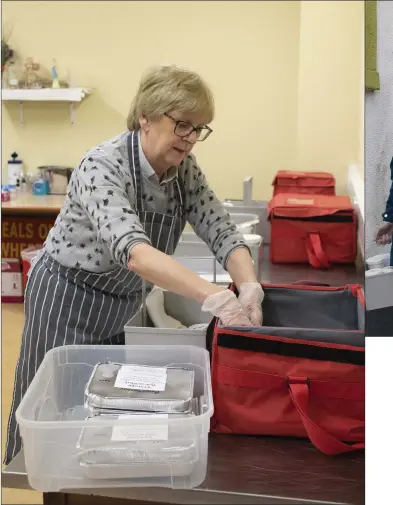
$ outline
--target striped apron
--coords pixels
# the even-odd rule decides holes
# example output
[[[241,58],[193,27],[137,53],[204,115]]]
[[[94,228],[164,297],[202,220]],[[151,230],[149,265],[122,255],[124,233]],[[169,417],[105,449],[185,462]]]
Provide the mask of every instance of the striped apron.
[[[25,319],[21,347],[16,369],[12,404],[8,424],[7,441],[4,463],[8,464],[21,449],[21,440],[15,416],[15,412],[44,357],[47,351],[58,346],[92,344],[124,344],[124,326],[140,307],[142,300],[142,278],[121,266],[109,272],[97,274],[82,270],[63,267],[43,250],[31,269],[25,292]],[[144,210],[142,195],[142,180],[138,150],[138,135],[132,131],[127,138],[129,162],[136,198],[136,212],[153,247],[168,254],[173,254],[186,224],[184,205],[185,197],[184,185],[178,177],[174,180],[176,196],[176,210],[173,216]]]

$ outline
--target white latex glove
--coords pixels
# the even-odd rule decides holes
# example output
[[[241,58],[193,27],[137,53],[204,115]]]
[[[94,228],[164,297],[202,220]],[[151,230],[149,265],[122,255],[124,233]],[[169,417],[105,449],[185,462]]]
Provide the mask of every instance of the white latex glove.
[[[259,283],[244,283],[239,286],[239,300],[246,314],[251,321],[253,326],[261,326],[263,318],[262,313],[262,302],[264,298],[264,291]]]
[[[220,319],[224,326],[252,326],[251,322],[242,306],[234,293],[228,289],[209,296],[205,299],[201,310],[204,312],[209,312]]]

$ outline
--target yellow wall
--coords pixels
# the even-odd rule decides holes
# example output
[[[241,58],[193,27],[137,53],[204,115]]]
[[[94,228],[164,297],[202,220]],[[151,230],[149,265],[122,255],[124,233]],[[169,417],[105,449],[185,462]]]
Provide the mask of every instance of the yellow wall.
[[[219,197],[241,197],[241,181],[248,175],[254,176],[254,198],[269,199],[273,174],[280,168],[328,169],[334,172],[342,187],[346,178],[346,165],[359,159],[359,122],[363,101],[358,100],[359,88],[363,91],[360,58],[362,30],[362,2],[300,2],[296,1],[258,2],[114,2],[50,2],[46,1],[24,2],[2,1],[3,25],[12,27],[11,43],[23,60],[31,55],[48,68],[56,56],[60,79],[70,70],[76,85],[95,87],[95,92],[77,108],[76,125],[69,125],[67,104],[25,104],[25,126],[19,125],[17,104],[3,104],[2,157],[3,169],[11,151],[18,151],[29,170],[43,164],[76,165],[86,149],[125,129],[125,117],[142,71],[151,64],[167,62],[192,67],[210,83],[216,98],[217,114],[212,126],[215,132],[206,142],[197,146],[196,155]],[[328,75],[335,85],[325,81]]]
[[[346,177],[346,167],[352,163],[358,164],[363,172],[364,134],[364,70],[364,7],[362,2],[344,1],[337,2],[315,1],[303,1],[301,6],[299,81],[299,91],[297,129],[297,142],[298,166],[308,170],[322,170],[333,171],[338,178],[338,190],[345,191]]]

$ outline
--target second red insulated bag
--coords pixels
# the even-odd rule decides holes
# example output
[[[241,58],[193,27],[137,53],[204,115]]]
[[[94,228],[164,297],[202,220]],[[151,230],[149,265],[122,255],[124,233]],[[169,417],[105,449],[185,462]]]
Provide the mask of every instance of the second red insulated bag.
[[[324,172],[306,172],[283,170],[277,171],[277,173],[273,181],[274,191],[273,195],[292,193],[301,194],[314,194],[335,195],[335,179],[332,173]]]
[[[342,196],[281,194],[276,196],[268,203],[268,214],[271,225],[270,254],[271,263],[309,263],[315,268],[328,268],[334,263],[350,263],[356,261],[357,251],[357,221],[356,214],[348,196]]]

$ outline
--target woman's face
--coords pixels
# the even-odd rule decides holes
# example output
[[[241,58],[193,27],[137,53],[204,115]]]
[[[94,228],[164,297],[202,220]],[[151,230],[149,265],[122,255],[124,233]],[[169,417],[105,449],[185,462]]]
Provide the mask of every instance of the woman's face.
[[[159,119],[149,120],[144,117],[140,117],[140,123],[142,134],[142,146],[148,160],[158,175],[162,174],[172,166],[179,165],[191,151],[197,141],[198,135],[196,131],[191,131],[194,126],[203,126],[199,117],[172,112],[168,115],[163,115]],[[181,120],[181,124],[176,122]]]

